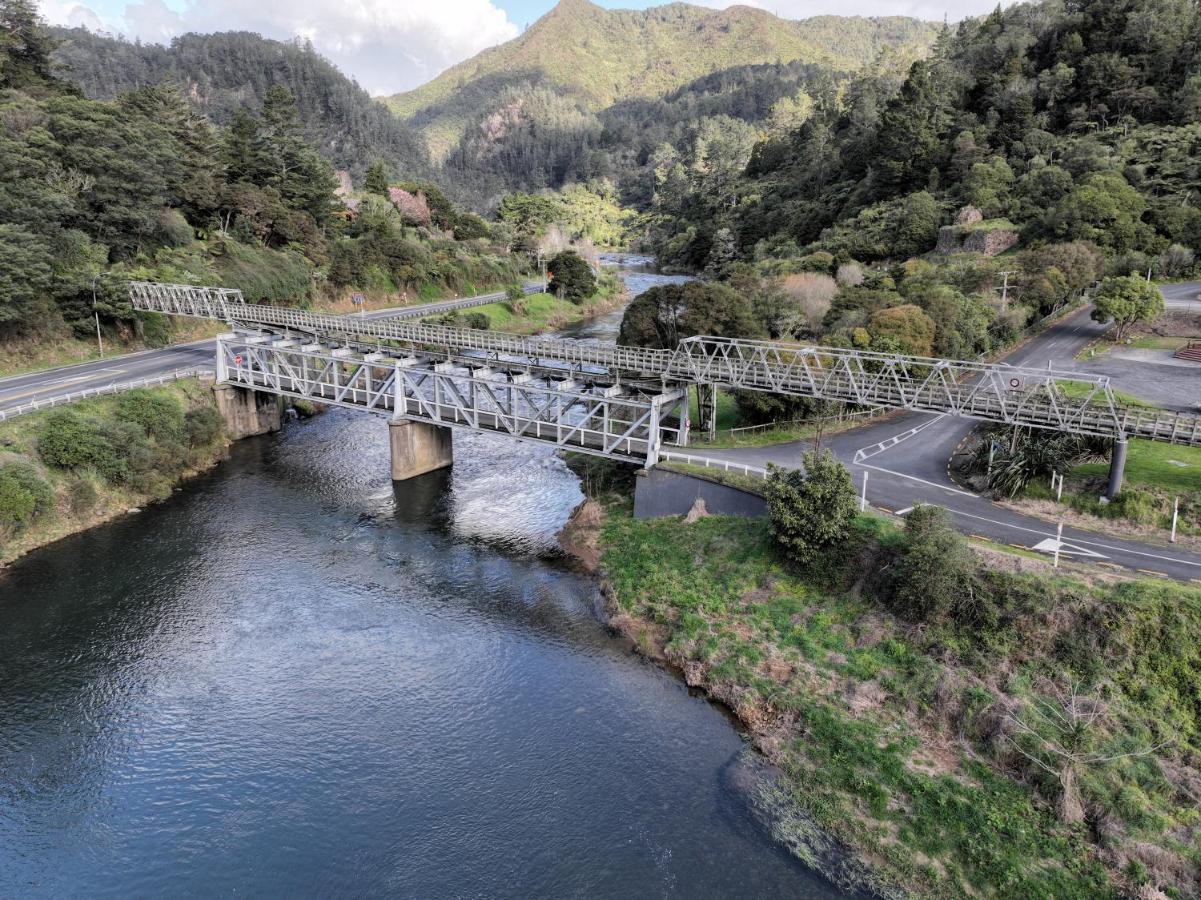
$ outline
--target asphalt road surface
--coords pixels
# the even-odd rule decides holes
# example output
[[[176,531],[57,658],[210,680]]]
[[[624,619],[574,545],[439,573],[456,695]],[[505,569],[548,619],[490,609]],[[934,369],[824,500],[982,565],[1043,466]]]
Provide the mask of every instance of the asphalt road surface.
[[[44,400],[74,392],[168,374],[175,371],[201,366],[215,368],[215,341],[207,339],[161,349],[114,356],[104,359],[0,379],[0,411],[8,411],[37,400]],[[456,298],[425,304],[383,309],[364,313],[361,317],[368,320],[432,315],[504,299],[504,291],[467,298]],[[543,290],[540,282],[525,285],[528,294]]]
[[[1055,546],[1056,525],[1045,520],[1016,513],[964,489],[949,476],[949,460],[963,438],[978,424],[973,421],[927,413],[901,413],[867,426],[825,438],[821,443],[847,465],[861,490],[866,474],[868,499],[872,506],[894,512],[906,511],[921,502],[946,506],[963,532],[1028,549]],[[1201,554],[1185,551],[1165,542],[1162,546],[1065,526],[1061,557],[1201,582]],[[1073,357],[1106,329],[1091,320],[1088,307],[1069,316],[1012,351],[1003,361],[1015,365],[1092,371],[1087,362],[1077,364]],[[807,441],[766,447],[703,451],[706,456],[764,467],[768,462],[783,466],[798,466],[802,453],[813,446]],[[1188,372],[1190,396],[1201,399],[1201,365]],[[1201,283],[1168,286],[1182,299],[1201,289]],[[1124,390],[1123,381],[1114,378],[1114,388]],[[887,447],[895,437],[902,439]]]
[[[849,466],[858,485],[867,474],[869,503],[877,507],[900,513],[918,503],[935,503],[949,508],[961,530],[1007,544],[1033,549],[1056,536],[1054,523],[1016,513],[961,488],[949,477],[948,460],[959,443],[976,424],[971,421],[923,413],[898,413],[880,422],[827,438],[823,443]],[[179,369],[213,364],[214,342],[207,340],[163,349],[124,355],[0,380],[0,411],[75,391],[169,373]],[[1064,528],[1062,557],[1201,582],[1201,556],[1172,546],[1129,540],[1072,528]],[[1080,310],[1014,350],[1004,361],[1017,365],[1091,370],[1091,365],[1075,363],[1075,355],[1105,329]],[[786,466],[799,464],[801,453],[811,446],[806,442],[759,448],[705,451],[705,455],[763,466],[767,461]],[[427,315],[478,304],[482,296],[369,312],[363,317],[373,319],[416,314]],[[1185,305],[1201,291],[1201,283],[1164,286],[1171,306]],[[1185,369],[1189,397],[1201,395],[1201,366],[1195,373]],[[905,438],[886,448],[880,445],[900,435]],[[1114,388],[1124,389],[1121,379],[1114,378]],[[500,300],[501,293],[486,297]]]

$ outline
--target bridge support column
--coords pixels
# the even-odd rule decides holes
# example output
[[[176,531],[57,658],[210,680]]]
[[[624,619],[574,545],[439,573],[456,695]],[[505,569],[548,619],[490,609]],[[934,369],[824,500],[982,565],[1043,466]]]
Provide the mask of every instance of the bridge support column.
[[[224,419],[228,436],[235,441],[250,436],[279,431],[282,424],[283,397],[254,391],[228,384],[217,384],[213,388],[218,410]]]
[[[1124,437],[1114,439],[1112,451],[1107,493],[1107,498],[1112,500],[1120,493],[1123,484],[1124,472],[1128,447],[1128,440]]]
[[[452,466],[453,460],[451,428],[403,419],[391,419],[389,423],[389,431],[391,462],[391,476],[393,481],[402,481],[443,468]]]

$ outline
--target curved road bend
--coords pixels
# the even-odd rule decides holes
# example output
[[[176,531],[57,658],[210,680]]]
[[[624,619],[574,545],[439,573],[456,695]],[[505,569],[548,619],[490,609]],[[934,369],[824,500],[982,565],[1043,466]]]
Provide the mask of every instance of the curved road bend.
[[[81,390],[158,376],[182,369],[204,366],[214,367],[215,345],[211,338],[161,349],[136,352],[83,363],[0,379],[0,411],[10,410],[38,399],[48,399]],[[368,320],[402,316],[431,315],[504,299],[505,292],[495,292],[468,298],[456,298],[418,305],[383,309],[364,313],[361,317]],[[528,294],[543,289],[539,282],[525,285]]]
[[[975,421],[925,413],[902,413],[873,424],[824,438],[821,443],[849,467],[860,490],[865,472],[868,476],[868,501],[874,506],[895,512],[905,512],[917,502],[946,506],[963,532],[1031,550],[1055,537],[1056,526],[1045,520],[1013,512],[960,487],[949,475],[948,461],[961,441],[976,425]],[[1201,583],[1201,555],[1174,547],[1124,539],[1065,526],[1061,556]],[[1089,308],[1084,308],[1062,320],[1011,352],[1003,361],[1018,365],[1094,371],[1094,361],[1075,362],[1074,355],[1107,329],[1091,320]],[[798,465],[802,452],[813,447],[810,441],[763,447],[704,451],[706,456],[762,466],[771,463],[787,467]],[[1173,367],[1172,375],[1189,379],[1191,396],[1201,400],[1201,366],[1195,370]],[[1166,286],[1170,305],[1184,302],[1190,291],[1195,296],[1201,284]]]

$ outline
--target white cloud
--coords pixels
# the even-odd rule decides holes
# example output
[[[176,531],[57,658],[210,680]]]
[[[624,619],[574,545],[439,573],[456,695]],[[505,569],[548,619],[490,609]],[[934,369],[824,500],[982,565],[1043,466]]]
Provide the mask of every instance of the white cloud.
[[[193,0],[179,12],[159,0],[128,1],[118,13],[108,13],[106,0],[89,0],[90,5],[70,0],[42,0],[42,13],[49,21],[123,33],[146,41],[163,42],[188,31],[249,30],[274,39],[307,38],[324,55],[360,82],[371,94],[388,94],[418,86],[451,65],[518,34],[518,29],[491,0],[297,0],[246,2],[242,0]]]

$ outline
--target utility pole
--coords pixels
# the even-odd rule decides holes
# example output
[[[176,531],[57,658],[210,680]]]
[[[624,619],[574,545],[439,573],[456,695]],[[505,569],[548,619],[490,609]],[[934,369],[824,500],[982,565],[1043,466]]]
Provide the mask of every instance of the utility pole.
[[[1001,302],[1002,312],[1007,311],[1007,301],[1008,281],[1009,275],[1017,274],[1018,270],[1008,270],[997,273],[1003,277],[1002,295]]]
[[[93,277],[92,284],[93,306],[99,354],[100,358],[104,358],[104,348],[103,343],[97,303],[97,283],[100,278],[111,273],[109,272],[102,272]]]

